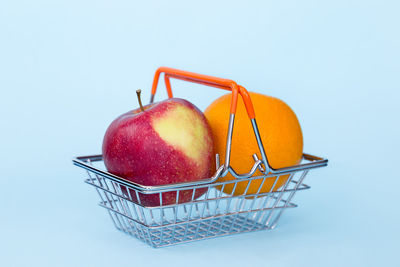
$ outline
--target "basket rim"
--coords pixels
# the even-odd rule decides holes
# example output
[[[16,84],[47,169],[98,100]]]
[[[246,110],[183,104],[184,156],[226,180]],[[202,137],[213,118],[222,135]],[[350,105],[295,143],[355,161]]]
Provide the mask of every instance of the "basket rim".
[[[143,193],[159,193],[165,191],[183,189],[198,185],[203,185],[205,186],[213,184],[219,177],[218,170],[211,178],[194,181],[164,185],[150,186],[144,185],[130,181],[126,179],[95,167],[89,163],[101,161],[103,160],[102,154],[96,154],[98,155],[80,156],[76,157],[72,160],[74,165],[107,178]],[[301,164],[291,166],[277,169],[272,169],[270,173],[258,177],[260,178],[265,177],[272,177],[289,173],[308,170],[327,166],[328,162],[328,159],[304,153],[302,158],[308,162]],[[239,179],[244,181],[248,179]],[[250,178],[257,177],[255,176]]]

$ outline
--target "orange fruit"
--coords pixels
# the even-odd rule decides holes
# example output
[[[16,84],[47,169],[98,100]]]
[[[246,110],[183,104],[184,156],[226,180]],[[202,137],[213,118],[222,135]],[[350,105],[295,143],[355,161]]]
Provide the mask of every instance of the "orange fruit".
[[[269,163],[272,168],[279,168],[291,166],[297,164],[301,161],[303,148],[303,140],[301,128],[298,120],[292,109],[284,102],[277,98],[257,93],[249,92],[253,104],[256,115],[256,119],[260,134]],[[233,132],[230,164],[237,173],[241,174],[249,172],[254,163],[252,156],[255,152],[260,160],[261,157],[250,120],[248,116],[243,101],[239,95],[238,100]],[[214,139],[214,145],[215,153],[219,153],[222,165],[225,158],[226,140],[230,112],[231,94],[227,94],[217,99],[207,107],[204,113],[211,127]],[[262,178],[251,181],[246,195],[252,194],[256,194],[262,182]],[[275,180],[278,177],[272,177],[266,179],[259,193],[263,193],[270,192]],[[249,182],[244,180],[243,182],[238,182],[233,195],[243,195]],[[278,178],[273,190],[274,191],[278,190],[288,180],[288,175],[283,175]],[[228,194],[231,194],[234,187],[234,183],[225,184],[223,191]],[[220,177],[216,182],[236,180],[229,172],[225,177]],[[253,176],[258,176],[263,174],[258,170]],[[218,186],[219,190],[223,186]]]

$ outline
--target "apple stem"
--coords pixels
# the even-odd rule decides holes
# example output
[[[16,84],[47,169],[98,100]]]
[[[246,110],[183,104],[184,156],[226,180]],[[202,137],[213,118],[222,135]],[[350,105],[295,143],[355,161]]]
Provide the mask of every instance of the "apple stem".
[[[139,90],[136,90],[138,100],[140,108],[143,113],[144,109],[144,108],[142,104],[141,97],[141,89],[137,89]]]

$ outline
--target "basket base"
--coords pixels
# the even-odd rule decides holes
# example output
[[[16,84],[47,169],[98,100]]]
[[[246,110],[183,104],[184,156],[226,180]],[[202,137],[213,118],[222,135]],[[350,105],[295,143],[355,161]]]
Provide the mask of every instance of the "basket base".
[[[151,246],[156,248],[206,239],[222,236],[255,231],[273,229],[276,224],[275,216],[279,216],[279,212],[274,216],[270,217],[271,224],[262,220],[265,216],[263,217],[258,213],[237,214],[225,216],[181,224],[175,225],[155,227],[156,228],[147,227],[132,220],[118,213],[108,209],[108,211],[117,229],[146,243]]]

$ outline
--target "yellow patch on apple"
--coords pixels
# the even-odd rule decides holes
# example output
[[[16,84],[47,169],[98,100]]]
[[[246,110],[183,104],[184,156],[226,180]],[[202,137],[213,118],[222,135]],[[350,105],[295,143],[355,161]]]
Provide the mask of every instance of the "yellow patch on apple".
[[[152,122],[154,130],[157,132],[161,139],[170,145],[184,153],[188,157],[196,161],[201,160],[202,156],[202,150],[204,150],[204,141],[207,137],[207,133],[202,120],[192,109],[184,106],[176,106],[165,112],[161,117],[154,118]],[[180,122],[181,127],[176,127],[176,122]]]

